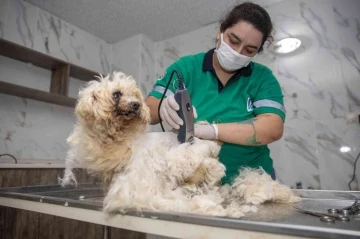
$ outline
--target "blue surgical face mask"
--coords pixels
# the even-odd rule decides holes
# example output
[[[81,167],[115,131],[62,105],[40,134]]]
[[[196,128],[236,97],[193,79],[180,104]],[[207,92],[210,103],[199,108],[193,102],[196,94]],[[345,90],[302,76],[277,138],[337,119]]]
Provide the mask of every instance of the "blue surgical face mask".
[[[218,49],[215,50],[218,60],[222,68],[228,71],[235,71],[247,66],[253,58],[254,57],[249,57],[238,53],[229,46],[223,39],[223,33],[221,33],[221,43]]]

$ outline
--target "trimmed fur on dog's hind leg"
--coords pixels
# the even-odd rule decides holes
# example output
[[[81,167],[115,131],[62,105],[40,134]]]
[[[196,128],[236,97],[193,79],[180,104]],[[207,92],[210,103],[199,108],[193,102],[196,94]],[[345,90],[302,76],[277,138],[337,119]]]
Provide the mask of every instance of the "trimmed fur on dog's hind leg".
[[[290,188],[285,185],[282,185],[277,181],[272,180],[271,176],[266,173],[262,168],[257,169],[243,168],[240,172],[238,177],[234,179],[234,183],[231,186],[231,195],[234,199],[243,200],[245,204],[255,204],[255,205],[263,203],[267,201],[286,203],[298,202],[301,199],[293,193]]]
[[[73,172],[73,169],[77,166],[78,166],[76,158],[77,158],[77,155],[75,149],[70,149],[67,154],[67,156],[65,162],[65,166],[64,175],[62,179],[60,179],[61,185],[63,187],[65,187],[67,185],[73,185],[77,186],[77,181],[75,176]]]

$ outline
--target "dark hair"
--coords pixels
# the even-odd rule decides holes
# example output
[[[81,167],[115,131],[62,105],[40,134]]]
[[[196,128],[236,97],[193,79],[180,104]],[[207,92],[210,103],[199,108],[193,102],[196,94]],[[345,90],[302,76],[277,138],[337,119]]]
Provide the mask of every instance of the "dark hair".
[[[227,29],[233,26],[241,21],[247,22],[253,25],[256,29],[260,31],[263,35],[262,43],[258,51],[259,52],[263,51],[264,44],[268,39],[270,43],[273,39],[272,34],[273,27],[270,16],[265,9],[258,5],[250,2],[246,2],[236,6],[226,15],[225,19],[221,21],[220,30],[223,33]]]

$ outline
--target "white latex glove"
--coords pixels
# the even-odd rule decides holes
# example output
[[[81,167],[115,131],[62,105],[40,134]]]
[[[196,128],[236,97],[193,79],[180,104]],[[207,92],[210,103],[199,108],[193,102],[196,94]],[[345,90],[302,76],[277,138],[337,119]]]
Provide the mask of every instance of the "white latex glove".
[[[175,129],[179,129],[181,124],[182,126],[183,124],[183,120],[179,117],[177,112],[180,108],[174,97],[174,95],[170,95],[162,101],[162,103],[160,107],[160,115],[161,119],[173,128]],[[197,113],[195,108],[193,105],[193,110],[194,118],[197,118]]]
[[[194,127],[194,136],[205,140],[211,140],[218,139],[218,129],[216,124],[208,125],[195,124]]]

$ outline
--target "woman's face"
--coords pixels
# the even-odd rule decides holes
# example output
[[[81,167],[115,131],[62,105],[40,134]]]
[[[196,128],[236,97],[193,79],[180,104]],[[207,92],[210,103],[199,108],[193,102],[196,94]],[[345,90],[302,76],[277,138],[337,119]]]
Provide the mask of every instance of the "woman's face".
[[[233,26],[225,30],[223,34],[223,40],[234,50],[240,54],[251,57],[256,55],[260,47],[262,42],[263,34],[258,30],[251,24],[247,22],[241,21]],[[220,45],[220,31],[217,35],[217,49]]]

